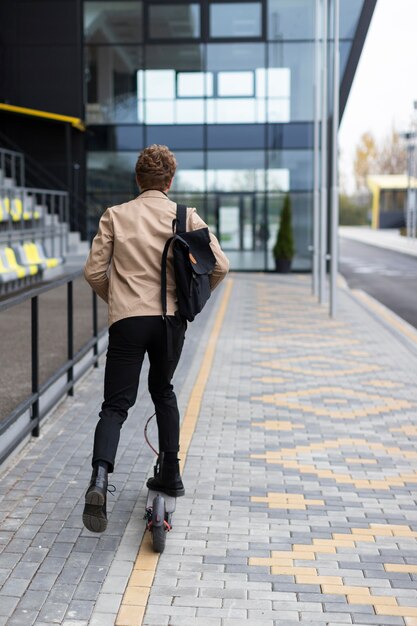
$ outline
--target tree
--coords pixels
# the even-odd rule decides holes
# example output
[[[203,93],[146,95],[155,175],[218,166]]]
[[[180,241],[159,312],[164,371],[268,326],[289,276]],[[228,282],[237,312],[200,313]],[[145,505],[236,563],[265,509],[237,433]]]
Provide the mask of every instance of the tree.
[[[392,128],[391,132],[378,144],[370,131],[363,134],[356,149],[354,164],[354,172],[358,191],[362,192],[367,190],[366,177],[371,174],[404,174],[407,170],[407,152],[406,147],[400,136],[396,130]]]
[[[377,161],[379,173],[384,174],[405,174],[407,171],[407,151],[404,142],[394,128],[393,128],[390,135],[383,141]]]
[[[367,189],[366,178],[372,173],[376,173],[376,167],[378,152],[378,150],[374,136],[370,132],[366,132],[361,136],[360,141],[356,149],[354,164],[354,174],[358,191],[363,191]]]
[[[288,192],[285,196],[283,207],[281,213],[280,223],[277,235],[277,239],[273,251],[274,257],[277,259],[283,259],[290,260],[293,258],[295,251],[292,224],[292,218],[291,199]]]

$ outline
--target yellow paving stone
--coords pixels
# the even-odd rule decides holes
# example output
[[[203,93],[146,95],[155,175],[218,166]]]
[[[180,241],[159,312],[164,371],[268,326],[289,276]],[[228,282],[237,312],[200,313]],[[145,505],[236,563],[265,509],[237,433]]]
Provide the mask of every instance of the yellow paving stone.
[[[376,536],[392,536],[393,534],[392,530],[389,528],[385,528],[375,529],[371,528],[367,529],[363,528],[352,528],[351,531],[352,535],[356,536],[357,535],[367,535],[375,537]]]
[[[405,622],[406,626],[417,626],[417,618],[411,617],[405,617]]]
[[[278,406],[285,407],[305,413],[313,413],[320,416],[326,416],[332,419],[355,419],[356,417],[378,415],[384,412],[393,411],[397,412],[402,409],[410,409],[415,407],[417,403],[412,403],[406,400],[362,392],[336,387],[321,387],[299,391],[295,394],[291,392],[268,394],[261,396],[253,396],[251,399]],[[326,394],[347,396],[367,402],[376,404],[365,405],[359,410],[349,411],[345,411],[331,407],[327,409],[308,403],[308,399],[318,395],[325,397]],[[275,366],[272,360],[267,362],[261,362],[259,365],[270,368]],[[302,402],[305,397],[307,403]]]
[[[417,617],[417,607],[395,606],[391,606],[380,604],[382,605],[377,604],[374,608],[376,614],[379,615],[395,616],[408,617]]]
[[[247,563],[251,566],[270,566],[272,563],[272,559],[269,557],[250,557]]]
[[[263,422],[251,422],[252,427],[256,427],[263,428],[267,430],[284,431],[290,431],[294,429],[304,429],[305,427],[304,425],[293,423],[289,421],[281,421],[279,420],[275,421],[271,420],[267,420]]]
[[[347,593],[346,596],[347,602],[350,604],[369,605],[373,605],[374,603],[372,596],[369,594],[363,594],[359,593],[351,594]]]
[[[120,609],[116,619],[115,626],[141,626],[143,619],[145,610],[145,606],[136,606],[122,605]]]
[[[417,538],[417,532],[414,532],[409,529],[405,530],[396,530],[394,534],[394,536],[399,537],[404,537]]]
[[[393,388],[404,387],[403,383],[390,381],[391,380],[384,380],[376,379],[374,380],[370,380],[366,381],[366,384],[369,385],[377,387],[386,388]]]
[[[398,606],[398,603],[395,597],[391,596],[378,596],[372,595],[372,603],[374,607],[379,606]]]
[[[134,570],[154,570],[156,565],[158,561],[159,556],[156,552],[155,555],[145,554],[143,555],[139,554],[136,561],[134,566]]]
[[[145,587],[151,587],[154,577],[154,572],[149,570],[134,569],[129,580],[130,585]]]
[[[390,431],[393,432],[401,432],[407,435],[408,436],[417,436],[417,426],[411,425],[404,425],[404,426],[397,428],[391,428]]]
[[[293,553],[292,554],[292,559],[295,560],[316,560],[316,554],[322,552],[319,550],[315,551],[317,552],[311,551],[302,551],[300,550]]]
[[[146,606],[150,590],[150,588],[148,587],[134,586],[129,580],[129,585],[124,595],[123,600],[124,604],[139,606]]]
[[[313,545],[293,544],[293,550],[292,554],[294,554],[294,558],[297,558],[296,555],[299,552],[313,552],[317,553],[319,552],[323,554],[327,553],[328,554],[336,554],[336,548],[330,545],[322,545],[318,547],[317,545]]]
[[[361,464],[377,464],[377,461],[374,459],[363,459],[355,457],[347,457],[346,456],[345,461],[350,464],[356,463]]]
[[[285,566],[272,566],[271,569],[271,575],[292,575],[296,576],[299,575],[312,576],[317,575],[317,569],[313,568],[298,566],[289,567]]]
[[[357,533],[353,534],[349,534],[333,533],[332,535],[336,543],[339,539],[344,540],[350,537],[356,542],[375,542],[375,538],[371,535],[361,534]]]
[[[261,366],[304,374],[310,376],[320,377],[331,376],[342,376],[379,371],[381,367],[372,363],[362,363],[344,358],[342,359],[335,357],[323,355],[308,355],[300,357],[292,357],[279,360],[270,361],[266,363],[260,363]],[[330,370],[321,364],[332,366]],[[307,363],[304,367],[303,363]]]
[[[371,597],[370,590],[366,587],[358,587],[345,585],[327,584],[321,584],[322,592],[326,594],[339,595],[348,595],[346,594],[355,595],[360,595],[364,596]]]
[[[282,383],[286,382],[286,379],[281,377],[261,377],[259,378],[254,378],[253,380],[258,382],[269,383]]]
[[[393,572],[413,574],[417,574],[417,565],[405,564],[393,564],[388,563],[384,564],[385,571],[389,572]],[[417,585],[416,583],[416,587],[417,589]]]

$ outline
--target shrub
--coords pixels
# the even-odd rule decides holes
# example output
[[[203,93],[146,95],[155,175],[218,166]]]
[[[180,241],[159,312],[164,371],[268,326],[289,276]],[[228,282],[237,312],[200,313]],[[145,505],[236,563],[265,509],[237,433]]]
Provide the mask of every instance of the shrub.
[[[273,250],[274,258],[291,260],[293,258],[295,251],[292,226],[292,212],[290,195],[287,193],[284,200],[284,204],[281,212],[280,223],[277,235],[277,239]]]

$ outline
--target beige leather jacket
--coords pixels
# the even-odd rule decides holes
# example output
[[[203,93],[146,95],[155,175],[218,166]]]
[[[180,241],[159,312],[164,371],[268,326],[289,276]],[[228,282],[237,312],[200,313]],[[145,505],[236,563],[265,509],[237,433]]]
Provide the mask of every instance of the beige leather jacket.
[[[176,215],[176,205],[161,191],[147,190],[134,200],[107,209],[101,217],[97,234],[94,239],[84,270],[85,278],[97,294],[108,303],[108,326],[121,319],[134,316],[161,315],[161,256],[166,241],[172,234],[172,222]],[[228,273],[229,262],[222,250],[216,237],[210,232],[210,245],[216,259],[216,264],[210,279],[212,291]],[[167,265],[167,313],[172,316],[177,309],[176,294],[172,262],[172,251],[170,250]],[[199,216],[194,208],[187,208],[187,230],[195,230],[207,226]]]

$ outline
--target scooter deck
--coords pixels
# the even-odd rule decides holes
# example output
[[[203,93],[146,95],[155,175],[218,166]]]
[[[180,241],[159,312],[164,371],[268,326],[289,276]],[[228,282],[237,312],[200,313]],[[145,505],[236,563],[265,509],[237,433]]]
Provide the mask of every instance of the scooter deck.
[[[165,509],[167,513],[174,513],[176,506],[176,498],[168,495],[164,493],[152,490],[148,490],[148,494],[147,499],[146,508],[152,508],[154,498],[158,495],[163,496],[165,503]]]

